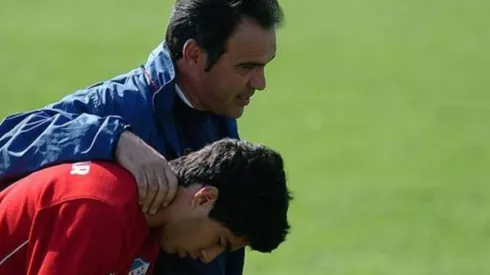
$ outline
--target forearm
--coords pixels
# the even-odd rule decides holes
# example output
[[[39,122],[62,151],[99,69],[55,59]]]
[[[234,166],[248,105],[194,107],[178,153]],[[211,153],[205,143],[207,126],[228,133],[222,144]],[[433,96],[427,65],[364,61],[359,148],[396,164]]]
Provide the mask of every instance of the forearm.
[[[114,150],[120,134],[128,127],[120,117],[110,116],[102,118],[94,115],[86,114],[75,115],[52,110],[41,110],[6,118],[0,125],[0,179],[16,178],[44,167],[59,163],[100,159],[109,160],[114,160]]]

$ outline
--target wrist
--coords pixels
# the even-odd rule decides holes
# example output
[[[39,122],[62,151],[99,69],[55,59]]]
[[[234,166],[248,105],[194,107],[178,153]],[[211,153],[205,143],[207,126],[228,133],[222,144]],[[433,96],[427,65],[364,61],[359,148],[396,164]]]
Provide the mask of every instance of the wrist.
[[[124,160],[124,152],[127,150],[130,143],[131,137],[133,134],[128,130],[124,130],[120,134],[115,147],[114,150],[114,156],[115,160],[121,164]]]

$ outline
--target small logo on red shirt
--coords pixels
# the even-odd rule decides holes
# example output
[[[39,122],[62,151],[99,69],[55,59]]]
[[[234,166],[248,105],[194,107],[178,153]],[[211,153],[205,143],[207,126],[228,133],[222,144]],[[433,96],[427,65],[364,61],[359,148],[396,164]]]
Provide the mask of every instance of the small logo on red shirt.
[[[150,266],[150,263],[148,262],[143,261],[141,258],[136,258],[133,263],[130,270],[129,275],[145,275],[147,272]]]

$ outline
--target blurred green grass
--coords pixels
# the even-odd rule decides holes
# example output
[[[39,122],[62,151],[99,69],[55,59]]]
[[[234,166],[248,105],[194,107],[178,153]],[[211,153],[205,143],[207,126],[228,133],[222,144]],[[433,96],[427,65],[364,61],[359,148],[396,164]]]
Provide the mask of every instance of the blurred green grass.
[[[268,89],[256,96],[240,122],[242,138],[270,145],[283,153],[295,199],[291,211],[292,233],[287,243],[271,255],[248,253],[245,274],[437,275],[490,274],[490,201],[490,126],[490,21],[487,16],[490,2],[481,0],[444,0],[421,1],[356,0],[312,2],[283,0],[287,22],[278,35],[278,58],[267,68]],[[163,39],[171,1],[103,1],[67,2],[56,0],[21,2],[2,0],[0,4],[0,72],[2,76],[0,115],[36,108],[92,83],[127,71],[144,62],[149,52]]]

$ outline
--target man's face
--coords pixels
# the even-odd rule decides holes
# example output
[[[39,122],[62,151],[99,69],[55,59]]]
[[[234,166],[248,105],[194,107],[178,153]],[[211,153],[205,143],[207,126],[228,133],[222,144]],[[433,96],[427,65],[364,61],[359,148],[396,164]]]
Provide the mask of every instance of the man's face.
[[[160,232],[160,243],[162,250],[170,254],[177,254],[182,257],[190,256],[195,259],[199,259],[205,263],[209,263],[217,256],[223,252],[228,250],[233,251],[245,246],[245,239],[232,235],[232,232],[220,223],[209,218],[208,215],[218,195],[217,189],[212,187],[203,187],[200,185],[194,185],[187,188],[181,188],[180,192],[184,192],[179,201],[175,201],[172,205],[172,213]]]
[[[202,70],[200,77],[201,96],[200,96],[209,109],[215,113],[227,116],[233,118],[239,118],[250,101],[256,90],[263,90],[266,86],[266,82],[264,69],[266,64],[274,58],[276,53],[276,35],[274,29],[268,30],[263,29],[252,20],[245,18],[234,33],[228,40],[225,53],[220,57],[209,72]]]

